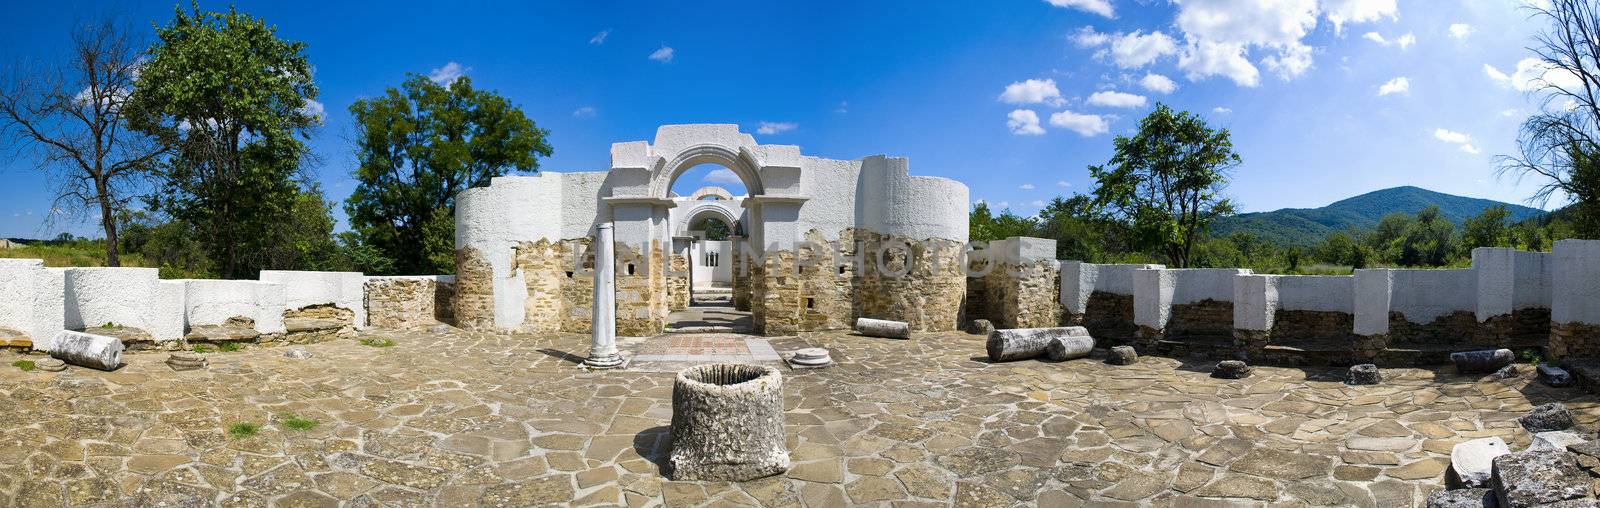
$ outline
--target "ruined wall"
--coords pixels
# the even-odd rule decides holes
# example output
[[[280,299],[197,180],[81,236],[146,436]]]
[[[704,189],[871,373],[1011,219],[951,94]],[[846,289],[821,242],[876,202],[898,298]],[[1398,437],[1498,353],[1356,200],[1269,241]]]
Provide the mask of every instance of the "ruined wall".
[[[732,303],[736,310],[745,311],[753,311],[750,304],[752,295],[751,272],[754,268],[747,257],[754,257],[747,244],[748,239],[741,236],[730,236],[729,239],[732,247],[730,259],[732,274]]]
[[[365,296],[367,311],[367,326],[399,330],[425,328],[449,321],[450,308],[440,309],[440,302],[449,302],[449,295],[453,290],[453,278],[449,276],[392,276],[388,277],[367,277],[365,285]]]
[[[484,255],[476,249],[471,247],[456,250],[456,287],[452,307],[454,311],[455,325],[466,330],[486,330],[495,328],[494,284],[492,268]]]
[[[678,311],[688,308],[691,296],[690,287],[690,279],[688,275],[690,264],[687,256],[680,254],[671,254],[669,261],[669,273],[667,277],[668,305],[668,311]]]
[[[990,268],[980,277],[969,277],[968,285],[981,284],[983,301],[982,314],[998,328],[1033,328],[1058,326],[1062,319],[1060,300],[1060,263],[1054,259],[1056,242],[1052,240],[1022,237],[1015,237],[989,243],[987,248],[972,255],[984,259],[973,261],[978,265],[986,265]]]
[[[885,235],[872,231],[858,230],[857,235],[867,256],[880,259],[864,259],[861,281],[856,292],[861,317],[906,321],[915,331],[949,331],[957,329],[966,291],[966,276],[959,264],[962,242],[936,238],[924,240]]]

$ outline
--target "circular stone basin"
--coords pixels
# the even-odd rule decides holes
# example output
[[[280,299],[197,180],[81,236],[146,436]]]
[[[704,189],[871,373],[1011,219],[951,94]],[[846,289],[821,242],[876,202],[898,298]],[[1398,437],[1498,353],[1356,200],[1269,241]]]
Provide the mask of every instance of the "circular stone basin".
[[[791,359],[792,362],[799,365],[814,366],[826,365],[831,363],[831,359],[829,351],[823,348],[805,348],[795,351]]]
[[[709,480],[742,481],[779,474],[787,470],[790,464],[785,441],[781,374],[772,367],[736,364],[709,364],[692,367],[679,373],[674,381],[672,426],[671,477],[675,480]]]

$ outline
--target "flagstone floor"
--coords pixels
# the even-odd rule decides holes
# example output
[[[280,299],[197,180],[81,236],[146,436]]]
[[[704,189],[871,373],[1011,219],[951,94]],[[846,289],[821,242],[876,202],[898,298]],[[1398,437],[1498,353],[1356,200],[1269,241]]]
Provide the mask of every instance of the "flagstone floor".
[[[1262,368],[1245,381],[1209,379],[1209,364],[1153,357],[1123,368],[1094,361],[986,363],[981,338],[957,334],[921,334],[906,342],[833,333],[771,340],[778,353],[808,346],[829,347],[839,365],[824,369],[783,371],[793,469],[784,475],[743,483],[666,481],[658,468],[669,448],[671,372],[586,372],[578,368],[587,336],[370,331],[362,336],[392,338],[396,346],[376,349],[348,339],[305,346],[315,358],[295,361],[275,347],[211,354],[208,371],[174,372],[162,364],[165,354],[135,354],[114,374],[75,368],[56,374],[0,367],[0,506],[319,506],[746,505],[1043,506],[1416,505],[1440,484],[1450,446],[1465,439],[1502,435],[1518,450],[1530,441],[1514,419],[1539,402],[1564,401],[1591,431],[1600,415],[1594,398],[1575,389],[1549,389],[1527,380],[1481,381],[1440,370],[1386,370],[1383,386],[1345,386],[1337,370]],[[254,435],[227,433],[240,422],[260,425]]]

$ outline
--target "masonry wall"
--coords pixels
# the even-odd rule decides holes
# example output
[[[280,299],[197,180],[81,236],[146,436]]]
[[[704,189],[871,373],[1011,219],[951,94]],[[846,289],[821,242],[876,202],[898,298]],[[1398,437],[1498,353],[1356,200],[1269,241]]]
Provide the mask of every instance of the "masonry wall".
[[[451,309],[447,305],[441,307],[441,302],[449,302],[448,293],[453,292],[454,276],[373,276],[365,278],[365,303],[367,311],[367,326],[399,330],[425,328],[449,322]]]
[[[1063,310],[1063,324],[1085,326],[1102,345],[1121,345],[1130,343],[1135,339],[1138,329],[1135,323],[1134,296],[1134,274],[1136,270],[1164,268],[1160,264],[1094,264],[1077,261],[1062,261],[1060,271],[1061,302]]]
[[[287,308],[283,285],[279,283],[244,280],[192,280],[181,280],[184,288],[185,319],[188,326],[222,325],[235,318],[249,319],[255,330],[263,334],[285,333],[284,312]]]

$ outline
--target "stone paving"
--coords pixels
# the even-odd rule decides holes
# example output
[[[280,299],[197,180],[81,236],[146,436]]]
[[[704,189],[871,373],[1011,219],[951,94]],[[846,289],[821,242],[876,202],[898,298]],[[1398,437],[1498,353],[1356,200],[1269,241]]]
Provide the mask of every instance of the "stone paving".
[[[608,505],[1161,506],[1274,505],[1408,506],[1439,488],[1450,446],[1469,437],[1502,436],[1518,451],[1531,440],[1514,419],[1538,402],[1563,401],[1576,413],[1581,428],[1593,429],[1599,414],[1594,398],[1574,388],[1549,389],[1526,380],[1481,381],[1438,370],[1385,370],[1381,386],[1349,386],[1339,382],[1343,371],[1259,367],[1249,379],[1229,381],[1208,378],[1209,364],[1152,357],[1122,368],[1097,361],[985,363],[981,337],[923,333],[906,342],[833,333],[771,340],[780,353],[809,345],[829,347],[839,365],[825,369],[784,371],[790,452],[795,466],[783,476],[741,483],[665,481],[657,466],[667,454],[672,374],[659,372],[585,372],[577,367],[588,341],[584,335],[522,335],[456,332],[366,332],[361,338],[392,338],[394,347],[368,347],[351,338],[303,346],[314,358],[297,361],[270,347],[209,354],[209,370],[173,372],[159,353],[129,354],[126,367],[112,374],[73,368],[57,375],[0,364],[0,506],[461,506]],[[255,435],[229,436],[237,423],[260,424]]]

